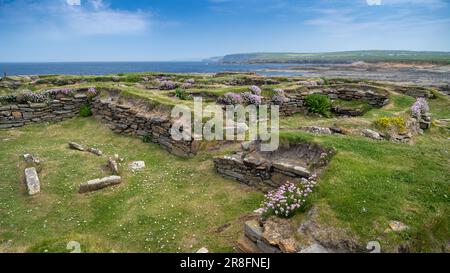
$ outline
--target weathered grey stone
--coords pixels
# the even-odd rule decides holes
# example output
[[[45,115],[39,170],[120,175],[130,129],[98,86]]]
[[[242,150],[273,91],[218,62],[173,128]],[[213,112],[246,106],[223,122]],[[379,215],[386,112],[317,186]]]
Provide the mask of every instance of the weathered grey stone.
[[[310,171],[303,167],[302,166],[294,165],[290,163],[279,161],[275,162],[272,163],[273,167],[282,171],[293,173],[303,177],[308,177],[311,175]]]
[[[29,195],[35,195],[39,193],[40,191],[40,183],[36,169],[37,168],[32,167],[30,168],[25,169],[25,181]]]
[[[400,232],[408,230],[410,228],[407,225],[401,222],[397,221],[391,221],[390,220],[388,229],[385,230],[386,233],[393,231],[394,232]]]
[[[94,148],[89,148],[87,151],[98,156],[102,156],[103,154],[101,150]]]
[[[109,157],[108,160],[107,165],[109,169],[110,169],[113,174],[118,174],[119,172],[118,164],[117,164],[116,160],[115,160],[111,157]]]
[[[196,253],[203,253],[201,254],[209,253],[209,250],[205,247],[203,247],[199,249]]]
[[[25,162],[27,163],[40,164],[40,160],[32,155],[30,154],[24,154],[23,157]]]
[[[84,193],[98,190],[110,186],[120,184],[122,180],[120,176],[110,176],[104,178],[91,180],[80,185],[79,192],[80,193]]]
[[[261,253],[262,251],[257,247],[256,243],[252,241],[244,235],[243,235],[237,240],[236,245],[237,251],[241,253]]]
[[[34,108],[32,109],[40,108],[44,108],[48,106],[46,103],[29,103],[29,107]]]
[[[244,234],[250,239],[255,242],[261,239],[262,237],[263,232],[263,228],[260,225],[259,221],[255,220],[251,220],[244,223]]]
[[[369,129],[364,129],[362,132],[363,136],[377,140],[381,140],[382,139],[381,135],[377,132]]]
[[[308,132],[320,134],[325,134],[329,135],[332,134],[332,130],[331,132],[330,128],[325,127],[313,126],[309,126],[307,127],[303,127],[303,131],[304,130]]]
[[[130,162],[129,166],[131,170],[140,170],[145,168],[145,162],[143,161],[135,161],[131,163]]]
[[[70,142],[68,143],[70,148],[72,149],[81,151],[85,151],[85,148],[81,145],[77,143],[73,142]]]

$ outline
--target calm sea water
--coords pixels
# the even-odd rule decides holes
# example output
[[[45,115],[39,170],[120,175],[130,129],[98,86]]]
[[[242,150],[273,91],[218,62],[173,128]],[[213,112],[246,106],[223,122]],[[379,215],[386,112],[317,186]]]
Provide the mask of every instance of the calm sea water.
[[[0,63],[0,72],[2,77],[5,73],[8,75],[34,75],[57,74],[84,75],[97,75],[136,72],[155,72],[178,73],[214,73],[226,71],[257,72],[264,75],[283,75],[287,76],[300,75],[299,73],[284,71],[270,71],[273,69],[282,69],[288,66],[285,64],[224,64],[212,62],[211,63],[205,62],[71,62],[69,63]]]

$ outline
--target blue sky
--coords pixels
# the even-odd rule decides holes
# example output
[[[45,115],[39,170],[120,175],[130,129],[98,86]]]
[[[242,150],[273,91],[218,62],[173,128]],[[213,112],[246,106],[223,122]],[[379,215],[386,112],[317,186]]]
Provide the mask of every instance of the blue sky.
[[[24,0],[0,0],[0,61],[24,62],[29,61],[135,61],[192,60],[233,53],[254,52],[318,52],[375,49],[392,49],[450,51],[450,0],[245,0],[144,0],[129,1],[107,0],[44,0],[40,1]]]

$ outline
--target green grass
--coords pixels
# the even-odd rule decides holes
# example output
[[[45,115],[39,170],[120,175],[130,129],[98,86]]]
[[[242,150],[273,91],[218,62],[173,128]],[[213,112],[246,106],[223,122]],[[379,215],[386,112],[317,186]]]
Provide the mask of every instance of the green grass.
[[[318,53],[248,53],[227,55],[222,58],[221,61],[226,62],[249,63],[292,63],[317,62],[321,63],[330,62],[344,62],[355,61],[378,62],[420,63],[450,64],[450,52],[428,52],[406,51],[366,50],[368,51],[352,51],[340,52]]]
[[[76,118],[62,123],[34,125],[16,130],[0,130],[0,164],[2,168],[0,179],[2,186],[0,190],[0,251],[65,252],[67,243],[72,240],[80,242],[83,252],[192,252],[204,246],[215,252],[230,252],[236,239],[242,230],[241,216],[249,213],[259,206],[263,195],[239,184],[216,175],[212,168],[211,155],[201,154],[194,159],[186,160],[169,154],[157,145],[144,143],[140,139],[113,134],[106,126],[90,118]],[[109,175],[102,167],[106,162],[106,158],[71,150],[66,146],[69,140],[99,148],[107,155],[118,154],[126,160],[121,166],[121,175],[125,181],[120,185],[85,195],[77,194],[79,184],[88,180]],[[43,168],[40,177],[43,191],[38,196],[28,197],[21,181],[23,169],[21,155],[28,152],[35,154],[42,160]],[[134,160],[145,160],[147,167],[143,172],[133,173],[126,169],[126,164]],[[220,234],[217,229],[226,224],[232,225]]]

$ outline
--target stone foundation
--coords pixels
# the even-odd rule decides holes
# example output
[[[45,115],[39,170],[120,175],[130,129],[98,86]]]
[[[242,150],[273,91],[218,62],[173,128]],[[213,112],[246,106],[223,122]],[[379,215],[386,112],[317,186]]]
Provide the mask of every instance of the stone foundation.
[[[34,123],[56,121],[60,121],[71,118],[78,115],[81,106],[85,104],[89,104],[87,96],[84,94],[77,94],[73,97],[67,97],[42,103],[33,103],[11,104],[0,106],[0,129],[19,127]]]
[[[274,217],[271,217],[265,221],[257,218],[256,219],[245,222],[244,227],[244,234],[236,241],[236,251],[242,253],[296,253],[300,250],[298,243],[294,237],[295,232],[290,225],[287,220]]]
[[[332,87],[312,87],[294,90],[286,93],[286,97],[290,100],[280,105],[280,114],[286,116],[292,115],[296,113],[300,113],[305,111],[304,105],[304,101],[307,95],[315,93],[324,94],[331,99],[340,99],[349,101],[354,100],[363,100],[367,101],[369,105],[375,108],[380,108],[388,104],[389,100],[388,92],[383,92],[374,87],[368,86],[358,86],[360,87],[352,86],[334,86]],[[342,113],[346,115],[352,115],[358,113]]]
[[[215,169],[220,174],[228,178],[234,179],[249,186],[254,187],[264,192],[277,188],[288,181],[294,183],[298,182],[301,178],[308,178],[317,174],[319,170],[326,166],[333,152],[313,143],[302,143],[298,144],[282,144],[278,150],[273,152],[263,152],[259,150],[258,144],[253,144],[247,147],[243,151],[230,155],[214,158]]]
[[[107,99],[95,99],[92,103],[92,110],[94,114],[104,122],[116,133],[140,137],[145,138],[149,141],[159,144],[168,151],[173,154],[184,157],[193,157],[197,152],[199,141],[177,141],[172,139],[170,131],[172,122],[166,113],[155,111],[149,111],[135,106],[123,104]]]

